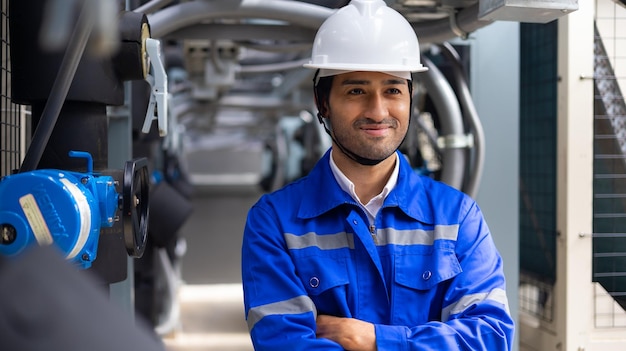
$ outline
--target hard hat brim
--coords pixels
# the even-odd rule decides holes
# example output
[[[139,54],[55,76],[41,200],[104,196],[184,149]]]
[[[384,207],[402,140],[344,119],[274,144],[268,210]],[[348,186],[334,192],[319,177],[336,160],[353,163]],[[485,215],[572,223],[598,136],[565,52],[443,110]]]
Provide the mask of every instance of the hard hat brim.
[[[374,65],[368,64],[360,64],[348,63],[342,64],[338,63],[324,64],[318,64],[310,62],[302,66],[306,68],[317,69],[342,70],[354,71],[391,72],[398,72],[402,71],[419,72],[427,71],[429,69],[421,64],[410,67],[405,65],[386,65],[378,64]]]

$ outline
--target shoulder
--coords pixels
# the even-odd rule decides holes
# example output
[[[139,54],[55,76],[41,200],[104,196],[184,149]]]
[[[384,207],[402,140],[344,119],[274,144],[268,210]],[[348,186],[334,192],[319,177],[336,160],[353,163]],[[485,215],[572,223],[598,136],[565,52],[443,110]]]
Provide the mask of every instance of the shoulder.
[[[312,188],[308,176],[305,176],[286,185],[279,189],[272,192],[263,194],[252,208],[261,208],[267,211],[278,211],[283,212],[290,209],[297,209],[299,206],[303,198],[309,197],[310,189]]]
[[[429,223],[456,222],[462,221],[476,206],[475,202],[471,197],[459,190],[447,184],[424,175],[417,174],[412,170],[401,172],[404,176],[399,183],[398,204],[401,208],[405,206],[405,211],[417,219]]]
[[[473,199],[463,192],[439,180],[436,180],[424,175],[417,175],[417,176],[424,187],[425,193],[435,201],[443,201],[448,202],[452,201],[457,202],[473,202]]]

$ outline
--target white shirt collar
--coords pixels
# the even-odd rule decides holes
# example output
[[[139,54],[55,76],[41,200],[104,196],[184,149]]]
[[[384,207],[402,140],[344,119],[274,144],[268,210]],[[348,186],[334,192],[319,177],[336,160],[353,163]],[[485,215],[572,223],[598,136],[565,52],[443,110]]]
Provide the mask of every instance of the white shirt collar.
[[[397,183],[399,171],[399,163],[398,154],[394,153],[396,158],[394,168],[386,184],[380,194],[371,199],[367,204],[363,204],[355,192],[355,187],[353,182],[345,176],[345,174],[338,168],[333,159],[332,154],[335,150],[331,150],[331,154],[329,158],[330,167],[333,174],[341,189],[349,193],[354,200],[363,207],[368,215],[371,224],[373,224],[376,215],[382,206],[385,199]]]

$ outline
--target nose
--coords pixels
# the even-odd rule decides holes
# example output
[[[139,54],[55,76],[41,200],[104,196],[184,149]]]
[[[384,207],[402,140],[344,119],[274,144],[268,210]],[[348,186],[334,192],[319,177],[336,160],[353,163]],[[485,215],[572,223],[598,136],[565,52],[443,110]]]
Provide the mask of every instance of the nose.
[[[369,97],[365,113],[365,117],[375,121],[379,122],[383,120],[389,116],[389,112],[388,103],[382,94],[377,93],[369,95]]]

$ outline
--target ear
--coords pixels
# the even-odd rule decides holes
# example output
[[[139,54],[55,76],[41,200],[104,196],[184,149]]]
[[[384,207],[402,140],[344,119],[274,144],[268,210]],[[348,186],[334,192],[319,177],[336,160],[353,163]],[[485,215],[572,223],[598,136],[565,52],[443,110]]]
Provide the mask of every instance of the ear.
[[[327,118],[328,114],[328,106],[327,101],[325,101],[321,102],[316,99],[316,105],[318,109],[319,113],[318,111],[319,116],[323,118]]]
[[[327,101],[322,100],[322,101],[319,100],[316,95],[315,102],[318,109],[317,118],[319,123],[325,126],[326,126],[324,119],[328,119],[328,105]]]

